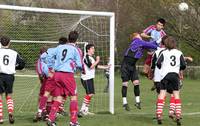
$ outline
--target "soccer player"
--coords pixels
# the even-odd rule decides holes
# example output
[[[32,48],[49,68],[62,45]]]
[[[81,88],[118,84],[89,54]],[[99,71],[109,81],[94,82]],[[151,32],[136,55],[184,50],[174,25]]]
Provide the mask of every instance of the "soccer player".
[[[100,60],[100,57],[98,56],[96,57],[96,61],[93,57],[93,56],[95,52],[95,48],[93,44],[88,44],[86,47],[86,54],[83,61],[84,61],[84,68],[85,72],[81,74],[81,82],[84,88],[85,88],[86,94],[83,101],[82,106],[79,112],[78,116],[81,117],[84,115],[92,114],[94,113],[90,113],[88,109],[89,109],[89,105],[91,101],[91,99],[95,93],[94,83],[95,73],[95,68],[104,69],[109,69],[110,67],[110,65],[98,65]]]
[[[55,57],[53,56],[55,49],[56,48],[49,48],[48,50],[44,52],[43,48],[40,52],[40,57],[37,62],[36,66],[36,70],[38,74],[38,75],[42,81],[40,92],[40,96],[39,103],[38,111],[35,116],[33,120],[35,122],[39,121],[43,118],[45,120],[47,118],[50,111],[51,107],[53,100],[52,102],[53,97],[51,96],[51,92],[54,90],[55,86],[54,78],[53,77],[54,71]],[[67,38],[63,37],[62,36],[59,40],[59,44],[66,44],[67,40],[68,42]]]
[[[136,63],[143,55],[144,49],[157,49],[156,41],[150,42],[143,41],[139,33],[133,33],[132,35],[132,39],[133,38],[131,43],[126,51],[124,55],[124,58],[121,65],[121,73],[122,85],[122,89],[123,107],[126,109],[124,110],[130,111],[130,108],[129,108],[126,96],[127,94],[128,81],[129,81],[130,79],[134,86],[134,91],[136,104],[134,105],[139,109],[141,109],[140,100],[140,92],[139,85],[140,83],[137,70],[136,69]]]
[[[166,50],[164,41],[168,38],[168,36],[164,36],[162,39],[161,44],[159,49],[157,49],[153,55],[151,66],[152,72],[151,72],[153,75],[154,86],[153,86],[151,90],[152,90],[152,91],[156,89],[157,94],[161,93],[160,92],[160,88],[161,74],[161,70],[156,66],[156,62],[158,58],[162,53],[162,52]],[[175,101],[174,96],[172,92],[172,90],[167,90],[167,93],[171,94],[170,95],[170,100],[169,115],[170,118],[174,119],[175,111]],[[191,62],[193,61],[192,57],[184,57],[185,62],[186,61],[190,61]],[[181,84],[181,80],[183,79],[182,73],[179,73],[180,82]],[[164,99],[165,101],[166,96]]]
[[[0,50],[0,124],[3,124],[3,102],[2,98],[4,93],[5,93],[7,104],[9,119],[9,121],[12,125],[14,122],[14,114],[13,116],[14,109],[13,98],[12,100],[13,87],[14,79],[15,79],[14,75],[16,72],[16,70],[21,70],[25,67],[25,63],[23,60],[15,50],[9,49],[10,43],[10,39],[7,37],[1,37],[0,41],[1,41],[2,48]]]
[[[181,124],[180,120],[181,116],[181,101],[179,93],[180,87],[180,82],[179,73],[185,69],[186,67],[186,63],[184,58],[182,52],[176,49],[176,42],[174,38],[170,36],[166,39],[165,40],[165,46],[167,50],[163,51],[159,58],[158,57],[157,66],[160,70],[161,68],[161,78],[160,89],[160,93],[157,100],[157,110],[156,112],[158,124],[162,124],[162,117],[164,102],[164,98],[166,95],[166,91],[168,90],[172,90],[175,100],[175,107],[176,121],[178,126],[182,125]]]
[[[77,120],[78,105],[77,92],[77,87],[74,76],[74,73],[78,67],[79,68],[82,69],[83,67],[82,57],[82,53],[80,49],[75,46],[76,42],[78,38],[78,32],[74,31],[71,31],[68,36],[69,43],[62,44],[56,47],[55,50],[54,56],[56,56],[55,64],[54,69],[55,70],[54,79],[56,84],[56,88],[55,89],[52,93],[55,98],[53,105],[52,105],[48,120],[47,121],[47,125],[50,126],[56,126],[55,120],[57,112],[64,96],[70,96],[70,126],[80,126],[80,125]]]
[[[152,72],[154,85],[151,89],[152,91],[156,89],[157,94],[161,93],[160,92],[160,88],[161,74],[161,70],[156,66],[156,62],[158,58],[162,53],[162,52],[166,50],[164,41],[168,38],[168,36],[164,36],[162,39],[160,46],[160,48],[155,51],[152,58],[151,69]],[[175,101],[174,97],[172,93],[172,90],[167,90],[167,91],[170,95],[171,96],[170,99],[169,115],[170,118],[173,118],[174,114],[175,106]],[[166,98],[167,97],[164,97],[164,101]],[[150,78],[151,80],[151,77]]]
[[[158,19],[155,25],[152,25],[148,27],[144,30],[143,29],[143,33],[141,33],[141,35],[142,37],[150,40],[151,41],[157,41],[157,43],[158,47],[159,46],[161,41],[159,41],[157,40],[162,40],[160,39],[166,35],[166,34],[163,29],[164,29],[164,27],[166,23],[165,19],[161,18],[159,19]],[[148,53],[147,58],[146,58],[143,70],[143,71],[146,76],[149,72],[151,63],[151,60],[153,52],[151,49]]]
[[[151,72],[149,73],[152,73],[149,77],[151,80],[153,77],[154,85],[151,90],[155,90],[155,88],[157,93],[158,93],[160,92],[159,87],[160,79],[161,79],[160,75],[161,77],[160,72],[160,68],[159,70],[157,66],[156,68],[156,62],[158,58],[162,52],[163,51],[165,50],[165,46],[164,41],[168,36],[164,36],[162,39],[160,46],[160,48],[155,51],[152,57],[151,68]]]

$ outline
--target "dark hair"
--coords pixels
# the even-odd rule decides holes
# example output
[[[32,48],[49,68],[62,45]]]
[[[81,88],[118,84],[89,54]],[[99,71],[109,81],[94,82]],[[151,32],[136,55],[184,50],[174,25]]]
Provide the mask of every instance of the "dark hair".
[[[162,36],[161,44],[164,45],[165,45],[165,41],[168,37],[166,34],[163,38]]]
[[[157,21],[157,24],[159,22],[163,24],[164,26],[166,23],[165,19],[161,18],[160,17]]]
[[[176,40],[171,36],[167,37],[164,41],[165,45],[165,47],[170,50],[172,49],[175,49],[177,45]]]
[[[47,51],[47,47],[45,46],[44,46],[40,48],[40,55]]]
[[[2,39],[0,41],[1,41],[1,45],[4,46],[8,46],[8,45],[10,42],[10,38],[4,36],[0,38]]]
[[[92,47],[94,47],[94,44],[87,44],[86,47],[86,52],[88,52],[88,50]]]
[[[68,36],[69,42],[71,43],[75,43],[77,40],[79,35],[77,31],[71,31]]]
[[[69,40],[65,37],[60,37],[59,40],[59,44],[66,44],[68,41]]]

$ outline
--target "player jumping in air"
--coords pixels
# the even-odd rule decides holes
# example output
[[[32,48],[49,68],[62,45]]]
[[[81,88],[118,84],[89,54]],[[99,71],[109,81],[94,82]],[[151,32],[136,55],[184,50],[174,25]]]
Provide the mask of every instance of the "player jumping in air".
[[[144,30],[143,29],[143,33],[141,33],[141,36],[144,38],[148,39],[150,41],[157,41],[157,45],[160,46],[160,42],[161,42],[162,36],[163,38],[166,34],[163,29],[164,29],[164,27],[166,23],[166,22],[163,18],[159,18],[161,19],[158,19],[155,25],[152,25],[148,27]],[[143,71],[145,75],[148,75],[150,69],[151,61],[152,56],[153,52],[154,51],[150,50],[148,52],[147,58],[146,58],[144,66]],[[161,40],[159,41],[157,40]]]
[[[143,55],[144,49],[157,49],[156,41],[149,42],[143,41],[139,33],[133,33],[132,36],[132,41],[125,53],[124,56],[124,58],[121,65],[121,73],[122,85],[122,89],[123,107],[126,109],[124,110],[130,111],[130,109],[126,98],[127,92],[128,82],[130,79],[134,86],[135,102],[136,102],[135,105],[138,109],[141,109],[140,94],[140,89],[139,87],[140,83],[137,70],[136,67],[136,63]]]

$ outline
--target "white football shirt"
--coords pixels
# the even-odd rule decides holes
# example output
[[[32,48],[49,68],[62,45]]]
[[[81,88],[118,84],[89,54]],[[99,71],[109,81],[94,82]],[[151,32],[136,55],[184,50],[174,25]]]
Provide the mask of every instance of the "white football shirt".
[[[11,49],[9,49],[1,48],[0,51],[0,73],[11,74],[12,74],[16,73],[15,69],[16,65],[17,55],[18,53],[15,51]]]
[[[169,73],[174,73],[172,72],[179,74],[181,63],[181,56],[183,59],[183,55],[182,52],[176,49],[172,49],[170,50],[166,49],[168,50],[163,51],[161,55],[158,60],[158,64],[160,59],[161,60],[162,59],[163,60],[162,63],[160,71],[161,75],[161,79],[162,79]]]
[[[160,82],[161,80],[161,70],[156,66],[155,65],[154,75],[154,79],[153,77],[154,82]],[[161,55],[162,51],[166,48],[160,48],[156,50],[154,54],[158,60],[158,57]]]
[[[95,66],[92,70],[90,67],[95,61],[95,60],[92,56],[86,55],[85,57],[84,55],[83,63],[84,61],[83,65],[84,64],[85,73],[83,74],[82,72],[81,77],[81,79],[86,80],[87,80],[91,79],[95,77]]]

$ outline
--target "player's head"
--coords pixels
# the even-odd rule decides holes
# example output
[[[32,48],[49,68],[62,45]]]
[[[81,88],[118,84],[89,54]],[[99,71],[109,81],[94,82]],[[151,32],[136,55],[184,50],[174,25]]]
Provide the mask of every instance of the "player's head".
[[[66,44],[68,41],[69,40],[65,37],[60,37],[59,40],[59,44]]]
[[[163,29],[166,23],[165,19],[161,18],[159,18],[156,23],[156,29],[159,31]]]
[[[164,41],[165,45],[166,48],[170,50],[171,49],[175,49],[177,47],[177,43],[175,39],[171,36],[167,37]]]
[[[161,46],[165,46],[165,41],[168,37],[166,34],[163,38],[162,36],[161,45]]]
[[[79,35],[77,31],[71,31],[68,36],[68,39],[70,43],[75,43],[77,40]]]
[[[87,45],[86,46],[86,52],[89,54],[93,55],[95,51],[94,44],[89,44]]]
[[[45,46],[44,46],[40,48],[40,55],[47,51],[47,47]]]
[[[2,38],[1,36],[0,42],[1,40],[1,45],[4,46],[9,46],[10,44],[10,38],[3,36]]]
[[[135,32],[136,33],[132,33],[131,37],[132,35],[132,39],[139,38],[141,39],[141,37],[139,33]]]

